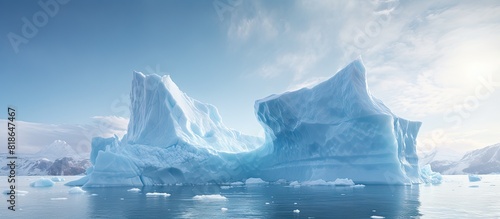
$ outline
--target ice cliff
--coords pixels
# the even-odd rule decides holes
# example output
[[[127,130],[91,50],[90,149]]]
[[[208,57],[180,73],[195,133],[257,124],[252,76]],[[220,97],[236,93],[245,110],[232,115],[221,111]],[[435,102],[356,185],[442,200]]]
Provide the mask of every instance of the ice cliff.
[[[256,116],[267,132],[265,140],[243,134],[225,127],[215,107],[193,99],[181,91],[169,76],[147,75],[136,72],[133,78],[131,96],[131,115],[127,134],[122,138],[95,138],[92,143],[91,161],[94,166],[87,170],[87,176],[68,185],[93,186],[136,186],[177,183],[194,183],[242,181],[252,177],[270,181],[284,179],[289,181],[332,180],[339,178],[350,178],[357,183],[376,184],[399,184],[420,182],[416,150],[416,138],[421,123],[405,120],[394,115],[382,102],[371,95],[366,82],[365,68],[360,60],[355,60],[331,78],[313,87],[268,97],[255,102]]]

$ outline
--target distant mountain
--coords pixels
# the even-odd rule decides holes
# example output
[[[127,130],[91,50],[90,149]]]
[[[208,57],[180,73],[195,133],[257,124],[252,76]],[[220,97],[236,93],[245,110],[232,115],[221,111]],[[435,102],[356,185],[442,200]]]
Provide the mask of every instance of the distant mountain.
[[[433,170],[441,173],[442,174],[485,174],[500,173],[500,143],[488,146],[484,148],[471,151],[467,153],[458,161],[450,161],[442,160],[434,161],[430,163]]]
[[[84,174],[86,169],[91,166],[89,159],[89,155],[82,155],[78,153],[68,144],[62,140],[57,140],[42,149],[37,153],[33,154],[18,155],[18,159],[16,159],[16,175],[75,175]],[[0,175],[7,175],[10,170],[8,165],[0,167]],[[1,163],[9,163],[6,159],[7,155],[2,155],[0,158]]]
[[[83,157],[78,153],[68,144],[65,141],[61,140],[56,140],[54,142],[38,151],[34,156],[41,158],[46,158],[53,161],[59,158],[66,157],[71,157],[76,159],[80,159]]]

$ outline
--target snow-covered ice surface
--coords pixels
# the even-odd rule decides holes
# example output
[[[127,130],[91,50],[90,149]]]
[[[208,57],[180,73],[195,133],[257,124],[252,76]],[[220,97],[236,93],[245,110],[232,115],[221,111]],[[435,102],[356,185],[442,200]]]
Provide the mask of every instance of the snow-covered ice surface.
[[[87,176],[67,184],[88,187],[113,186],[139,186],[185,183],[217,183],[243,181],[249,178],[258,178],[267,182],[273,182],[281,179],[300,182],[319,180],[332,181],[338,178],[348,178],[357,183],[372,184],[404,184],[420,182],[418,160],[415,147],[417,134],[421,123],[406,120],[396,116],[379,100],[372,96],[368,88],[364,66],[359,58],[329,79],[313,87],[271,96],[255,101],[255,111],[258,119],[265,129],[265,139],[245,135],[225,127],[215,107],[193,99],[179,89],[169,76],[147,75],[135,72],[133,77],[130,108],[131,114],[127,134],[122,138],[93,138],[90,160],[94,167],[87,169]]]

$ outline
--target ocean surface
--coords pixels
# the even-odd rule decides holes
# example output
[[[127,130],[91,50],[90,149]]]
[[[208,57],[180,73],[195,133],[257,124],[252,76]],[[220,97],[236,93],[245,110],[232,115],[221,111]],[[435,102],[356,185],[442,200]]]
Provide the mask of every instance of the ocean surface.
[[[16,196],[16,211],[8,210],[8,195],[2,194],[0,218],[161,218],[303,218],[307,219],[330,218],[500,218],[500,175],[484,175],[482,181],[470,183],[465,175],[455,176],[444,176],[443,183],[439,185],[385,186],[368,185],[363,188],[324,186],[309,186],[293,187],[275,184],[223,187],[215,185],[201,186],[184,185],[149,187],[142,187],[140,192],[128,192],[133,187],[99,188],[83,188],[84,194],[69,194],[70,187],[64,186],[64,182],[57,182],[53,187],[43,188],[33,188],[28,185],[41,176],[17,176],[17,188],[28,193]],[[7,189],[7,178],[1,175],[0,180],[1,191]],[[154,192],[171,194],[169,196],[149,196],[145,194]],[[64,177],[67,182],[80,177]],[[221,195],[211,197],[201,195]]]

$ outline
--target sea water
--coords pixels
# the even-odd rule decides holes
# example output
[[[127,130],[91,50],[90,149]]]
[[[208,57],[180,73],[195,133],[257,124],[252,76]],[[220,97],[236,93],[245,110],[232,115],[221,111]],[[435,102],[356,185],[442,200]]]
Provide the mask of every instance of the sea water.
[[[93,188],[83,188],[84,193],[69,193],[71,187],[65,186],[63,182],[55,182],[54,186],[46,188],[33,188],[28,184],[42,177],[38,176],[17,176],[17,190],[28,192],[16,196],[16,211],[8,210],[8,196],[4,194],[0,206],[0,218],[169,218],[303,218],[307,219],[318,218],[500,218],[500,175],[484,175],[480,182],[469,182],[466,175],[445,176],[441,185],[428,185],[424,184],[404,186],[367,185],[363,188],[324,186],[304,186],[296,187],[285,184],[237,185],[230,186],[210,185],[197,186],[191,185],[181,185],[146,187],[136,188],[140,191],[127,191],[133,187]],[[7,189],[7,178],[2,175],[0,183],[2,192]],[[66,182],[80,177],[65,177]]]

